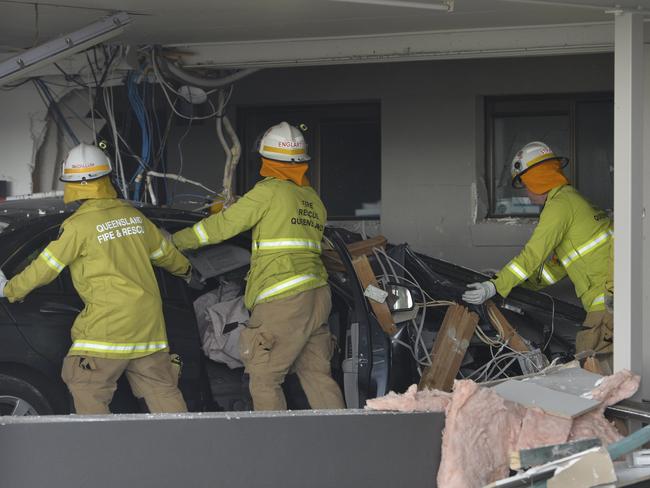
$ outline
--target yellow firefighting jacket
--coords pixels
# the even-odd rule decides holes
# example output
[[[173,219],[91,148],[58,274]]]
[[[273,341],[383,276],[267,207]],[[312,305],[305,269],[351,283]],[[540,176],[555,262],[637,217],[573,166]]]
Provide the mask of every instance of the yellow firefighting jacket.
[[[158,228],[128,203],[117,199],[89,199],[62,224],[58,239],[51,242],[28,267],[9,281],[4,289],[6,297],[12,302],[22,299],[35,288],[53,281],[65,267],[69,266],[73,283],[85,305],[84,309],[76,318],[71,333],[73,343],[68,354],[110,358],[132,359],[145,356],[154,352],[168,349],[167,339],[160,294],[152,265],[160,266],[178,276],[186,276],[190,270],[190,262],[163,237]]]
[[[611,220],[606,213],[594,207],[571,186],[565,185],[551,190],[540,216],[538,225],[521,253],[507,264],[493,281],[499,294],[505,298],[514,287],[525,282],[526,287],[536,289],[553,284],[568,274],[575,287],[575,291],[587,312],[604,310],[604,295],[608,272],[613,232]]]
[[[321,260],[321,243],[326,217],[326,209],[315,191],[310,186],[299,186],[290,181],[270,177],[261,181],[228,209],[202,220],[192,227],[173,234],[173,242],[180,250],[197,248],[201,246],[220,242],[252,228],[252,255],[245,296],[245,304],[250,310],[257,304],[327,285],[327,273]]]

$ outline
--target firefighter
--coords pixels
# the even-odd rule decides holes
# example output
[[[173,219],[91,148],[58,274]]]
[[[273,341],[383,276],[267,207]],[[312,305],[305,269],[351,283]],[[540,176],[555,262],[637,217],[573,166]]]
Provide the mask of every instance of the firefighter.
[[[63,222],[58,238],[48,244],[26,269],[8,281],[2,274],[0,294],[11,302],[20,301],[34,289],[53,281],[68,265],[73,283],[85,305],[84,309],[76,318],[71,332],[72,344],[63,362],[62,377],[73,397],[75,409],[78,414],[106,414],[119,377],[125,373],[135,395],[144,399],[150,412],[183,412],[188,410],[178,386],[178,367],[171,363],[160,295],[152,264],[164,268],[175,275],[189,278],[191,271],[190,263],[161,233],[157,227],[127,202],[118,199],[109,175],[112,171],[110,159],[97,147],[81,143],[71,150],[63,165],[61,179],[64,183],[64,203],[81,202],[79,208]]]
[[[584,324],[585,330],[578,332],[576,339],[576,352],[593,350],[611,365],[611,354],[613,350],[613,319],[611,311],[606,309],[606,299],[612,291],[610,262],[613,237],[612,223],[607,213],[593,206],[569,184],[562,171],[568,160],[556,156],[547,145],[541,142],[531,142],[522,148],[513,158],[511,171],[513,186],[517,188],[525,187],[531,202],[543,206],[538,223],[531,237],[519,255],[510,261],[498,274],[496,278],[485,282],[469,284],[462,298],[468,303],[481,304],[496,294],[506,297],[514,287],[522,284],[529,288],[538,289],[555,283],[568,274],[587,314]]]
[[[265,178],[230,207],[174,234],[173,242],[181,250],[218,243],[252,228],[252,256],[245,294],[245,304],[252,312],[248,327],[241,332],[240,343],[241,357],[250,378],[249,386],[255,410],[286,410],[287,406],[281,386],[288,371],[296,372],[312,408],[332,409],[345,407],[339,387],[331,377],[330,362],[333,350],[333,339],[327,324],[332,301],[326,271],[321,260],[321,241],[326,220],[326,209],[306,177],[309,158],[303,134],[296,128],[283,121],[266,131],[258,148],[262,161],[260,173]]]

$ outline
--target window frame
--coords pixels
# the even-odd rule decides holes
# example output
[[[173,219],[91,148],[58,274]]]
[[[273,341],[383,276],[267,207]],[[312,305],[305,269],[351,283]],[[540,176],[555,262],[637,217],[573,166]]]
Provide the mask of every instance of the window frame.
[[[487,219],[517,218],[526,219],[537,219],[539,215],[529,214],[496,214],[495,147],[495,118],[502,117],[548,116],[567,115],[569,119],[569,154],[561,154],[569,159],[568,176],[573,185],[579,189],[577,185],[579,169],[577,163],[577,145],[576,141],[577,133],[577,108],[580,103],[614,101],[614,92],[580,92],[578,93],[564,93],[530,94],[498,96],[485,96],[483,105],[484,111],[484,143],[485,151],[484,158],[486,182],[488,193],[488,210]],[[499,104],[505,105],[512,104],[514,108],[506,109],[500,108]]]
[[[314,143],[309,145],[309,152],[312,157],[310,164],[310,173],[311,185],[318,194],[322,196],[321,185],[322,181],[321,166],[321,141],[320,132],[322,123],[353,121],[375,121],[375,115],[380,136],[379,145],[380,200],[381,198],[381,163],[382,103],[381,99],[360,99],[345,101],[327,101],[288,103],[260,104],[241,104],[237,106],[237,135],[244,146],[250,135],[254,138],[258,134],[247,134],[247,118],[255,115],[256,110],[261,114],[276,111],[293,111],[310,110],[314,112],[309,115],[307,124],[313,132]],[[248,190],[247,186],[249,182],[250,173],[258,171],[248,167],[246,158],[243,154],[236,175],[236,183],[239,194]],[[328,210],[327,221],[379,221],[382,216],[347,216],[330,214]],[[243,147],[241,151],[247,151],[247,147]],[[344,112],[345,116],[340,115]]]

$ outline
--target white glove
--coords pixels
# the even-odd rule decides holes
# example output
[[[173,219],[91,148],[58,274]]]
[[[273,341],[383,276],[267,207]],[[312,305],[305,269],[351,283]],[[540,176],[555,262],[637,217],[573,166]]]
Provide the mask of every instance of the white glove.
[[[5,275],[1,269],[0,270],[0,297],[5,297],[4,290],[5,286],[8,281]]]
[[[161,227],[159,229],[163,237],[164,238],[171,243],[172,241],[172,235],[165,229]]]
[[[484,282],[480,282],[472,283],[467,285],[468,290],[462,295],[462,299],[466,302],[478,305],[483,303],[492,297],[496,294],[496,289],[494,283],[490,281],[486,281]]]

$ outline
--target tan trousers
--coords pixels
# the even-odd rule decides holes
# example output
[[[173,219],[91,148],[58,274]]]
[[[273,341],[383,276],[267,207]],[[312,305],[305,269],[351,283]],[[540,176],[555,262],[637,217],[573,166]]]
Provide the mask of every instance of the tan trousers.
[[[290,371],[296,373],[312,409],[334,409],[345,408],[341,391],[331,376],[330,362],[333,352],[333,338],[326,323],[331,309],[331,294],[328,286],[306,291],[290,297],[260,304],[254,308],[247,328],[242,331],[240,338],[240,349],[242,360],[250,377],[249,387],[255,410],[287,410],[287,405],[281,386],[285,377]]]
[[[125,373],[133,392],[136,397],[145,399],[149,411],[153,413],[164,413],[187,412],[187,407],[178,386],[178,370],[172,363],[168,352],[160,351],[144,357],[135,359],[112,359],[82,356],[67,356],[63,361],[62,377],[73,397],[76,414],[106,414],[111,413],[108,406],[116,389],[119,377]]]
[[[604,310],[605,311],[588,312],[583,326],[589,328],[586,330],[579,331],[576,337],[576,353],[592,350],[599,354],[597,357],[601,363],[605,363],[611,368],[612,364],[613,342],[613,316],[611,312]]]

